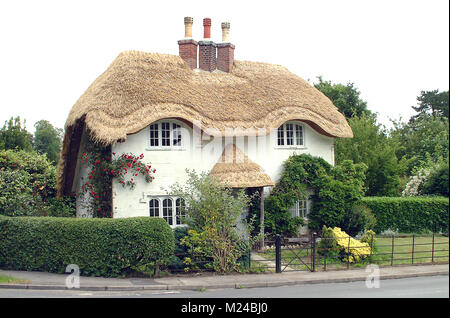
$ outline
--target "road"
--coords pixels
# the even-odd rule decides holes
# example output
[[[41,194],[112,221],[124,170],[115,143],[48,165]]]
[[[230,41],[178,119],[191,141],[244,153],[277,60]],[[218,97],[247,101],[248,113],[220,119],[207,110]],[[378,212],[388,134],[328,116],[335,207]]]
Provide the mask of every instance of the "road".
[[[143,291],[94,291],[66,290],[62,291],[40,290],[0,289],[0,298],[185,298],[281,298],[449,298],[449,275],[435,276],[384,280],[380,280],[379,288],[367,288],[364,281],[344,283],[334,283],[301,285],[267,288],[228,289],[197,291],[157,291],[153,290]]]

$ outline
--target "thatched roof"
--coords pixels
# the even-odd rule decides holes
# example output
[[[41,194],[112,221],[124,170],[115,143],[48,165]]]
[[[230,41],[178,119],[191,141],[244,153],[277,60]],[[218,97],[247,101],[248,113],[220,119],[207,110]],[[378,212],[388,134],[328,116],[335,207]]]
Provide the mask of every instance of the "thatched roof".
[[[263,170],[259,165],[253,162],[238,148],[234,144],[230,144],[225,147],[221,157],[210,172],[210,176],[216,178],[220,183],[232,188],[262,187],[267,186],[272,186],[275,184],[271,179]]]
[[[180,56],[173,55],[128,51],[120,54],[102,75],[97,78],[72,107],[65,125],[66,132],[60,162],[60,179],[57,187],[68,180],[63,180],[69,164],[69,152],[80,142],[71,143],[79,132],[75,127],[84,126],[91,132],[91,138],[108,146],[119,140],[125,140],[128,134],[136,133],[155,121],[164,118],[180,118],[193,123],[199,123],[203,131],[213,135],[229,135],[227,129],[240,128],[242,133],[233,132],[234,135],[246,135],[245,129],[257,129],[265,134],[278,127],[287,120],[301,120],[306,122],[319,132],[328,136],[341,137],[353,137],[352,131],[345,118],[325,95],[300,78],[279,65],[235,60],[231,73],[191,70]]]

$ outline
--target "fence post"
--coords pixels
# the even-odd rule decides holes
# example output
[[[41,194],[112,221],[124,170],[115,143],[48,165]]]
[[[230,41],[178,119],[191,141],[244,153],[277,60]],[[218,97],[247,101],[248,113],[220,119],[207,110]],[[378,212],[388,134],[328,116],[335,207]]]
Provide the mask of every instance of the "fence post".
[[[432,263],[434,263],[434,233],[433,231],[432,238]]]
[[[276,252],[276,273],[281,273],[281,241],[279,233],[278,235],[277,233],[275,242]]]
[[[369,259],[370,263],[372,263],[372,259],[373,249],[374,238],[373,234],[371,234],[370,249],[370,254]]]
[[[394,256],[394,235],[392,235],[392,245],[391,260],[391,266],[393,266]]]
[[[347,269],[349,269],[350,265],[350,236],[349,234],[348,241],[348,245],[347,260]]]
[[[313,233],[312,244],[312,272],[315,272],[316,254],[316,241],[317,233],[315,232]]]
[[[413,234],[412,250],[412,264],[414,264],[414,250],[415,238],[415,234]]]

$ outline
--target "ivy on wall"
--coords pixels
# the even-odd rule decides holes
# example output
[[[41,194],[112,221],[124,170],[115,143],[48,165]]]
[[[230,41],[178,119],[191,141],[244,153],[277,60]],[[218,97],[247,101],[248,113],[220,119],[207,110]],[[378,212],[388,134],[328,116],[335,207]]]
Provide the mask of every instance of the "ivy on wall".
[[[365,213],[365,211],[355,210],[354,206],[360,201],[364,194],[364,184],[366,165],[362,164],[354,164],[350,161],[345,161],[340,165],[334,167],[323,159],[306,154],[290,156],[283,164],[283,170],[280,179],[274,187],[269,197],[265,198],[265,227],[269,233],[287,235],[296,235],[299,226],[304,224],[304,219],[290,216],[289,209],[298,200],[310,199],[312,203],[311,210],[308,216],[308,228],[318,231],[325,225],[329,227],[339,227],[346,231],[354,232],[353,228],[357,229],[363,225],[354,226],[354,220],[364,223],[365,216],[354,218],[354,213]],[[252,213],[257,213],[257,209],[253,209]],[[313,194],[309,195],[308,190]]]

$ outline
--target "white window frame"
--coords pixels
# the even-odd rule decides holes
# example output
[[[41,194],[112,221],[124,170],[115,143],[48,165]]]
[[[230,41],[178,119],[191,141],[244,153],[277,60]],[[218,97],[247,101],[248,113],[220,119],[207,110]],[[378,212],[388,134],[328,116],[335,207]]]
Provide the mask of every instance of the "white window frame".
[[[157,150],[186,150],[185,144],[186,138],[189,138],[189,136],[186,132],[188,131],[183,123],[180,121],[172,119],[165,119],[154,122],[148,126],[148,146],[146,150],[150,151]],[[163,139],[162,137],[163,133],[163,129],[162,128],[163,124],[169,124],[169,145],[162,146]],[[157,139],[154,138],[153,140],[158,140],[158,146],[152,145],[152,137],[151,137],[153,125],[157,125]],[[179,138],[181,136],[180,145],[174,145],[175,138],[174,134],[175,130],[179,132]],[[175,124],[179,127],[174,127]]]
[[[186,226],[187,224],[181,223],[180,216],[185,216],[185,213],[179,214],[178,211],[177,201],[182,199],[178,197],[166,196],[148,196],[148,213],[149,217],[153,217],[162,218],[168,222],[169,226],[174,227]],[[151,216],[151,211],[150,202],[155,199],[158,203],[158,216]],[[164,200],[170,200],[171,204],[171,208],[172,212],[171,215],[164,215]],[[169,223],[170,218],[172,220],[172,224]]]
[[[301,217],[307,220],[309,212],[308,206],[309,208],[308,200],[304,199],[301,200],[298,200],[294,202],[294,206],[289,209],[289,210],[291,213],[292,217]]]
[[[284,123],[276,130],[275,139],[275,148],[282,149],[302,149],[306,148],[305,143],[305,126],[303,123],[296,121],[289,121]],[[302,143],[299,145],[297,138],[297,125],[301,130],[301,139]],[[292,132],[292,144],[288,146],[288,132]],[[280,131],[282,134],[283,145],[279,145],[278,143],[280,139]],[[290,127],[294,128],[292,130],[288,129]]]

